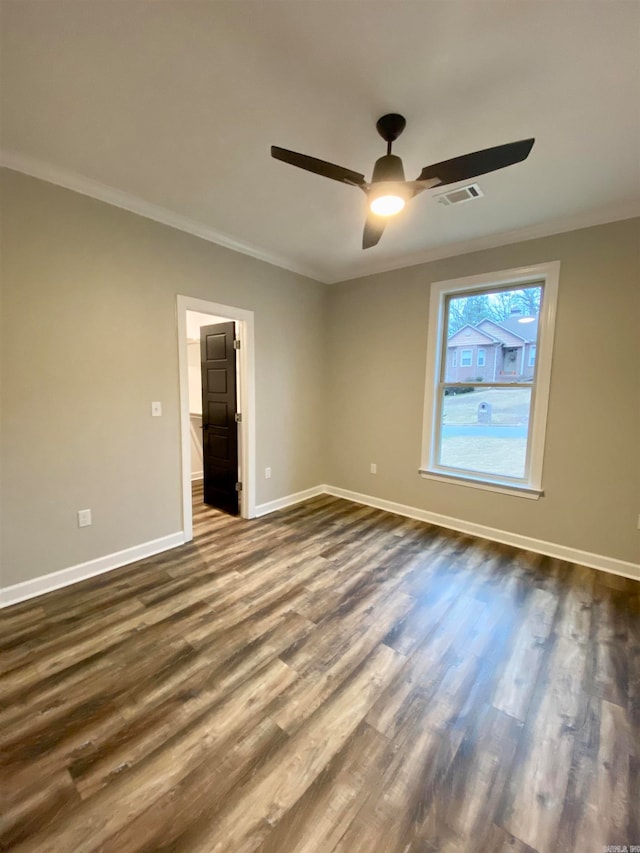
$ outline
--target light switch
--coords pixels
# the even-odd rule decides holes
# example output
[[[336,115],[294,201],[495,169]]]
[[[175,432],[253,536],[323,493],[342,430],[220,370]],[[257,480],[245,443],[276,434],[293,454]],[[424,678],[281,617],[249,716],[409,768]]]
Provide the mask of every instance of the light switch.
[[[153,417],[158,417],[162,415],[162,407],[161,402],[157,401],[156,402],[152,402],[151,407],[151,412]]]

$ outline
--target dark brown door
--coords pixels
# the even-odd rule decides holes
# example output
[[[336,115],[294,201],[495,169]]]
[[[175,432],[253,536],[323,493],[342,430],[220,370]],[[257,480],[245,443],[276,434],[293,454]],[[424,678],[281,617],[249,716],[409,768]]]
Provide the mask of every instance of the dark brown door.
[[[238,445],[236,417],[236,352],[234,348],[235,323],[230,322],[201,327],[201,352],[204,498],[204,503],[234,515],[238,515]]]

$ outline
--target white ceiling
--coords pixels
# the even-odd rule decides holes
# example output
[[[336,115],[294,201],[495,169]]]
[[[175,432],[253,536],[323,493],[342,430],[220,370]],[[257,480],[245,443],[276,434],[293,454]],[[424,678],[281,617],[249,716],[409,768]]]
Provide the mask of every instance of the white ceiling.
[[[640,1],[571,2],[456,0],[281,0],[192,2],[188,0],[75,0],[2,0],[2,145],[5,164],[112,201],[328,282],[521,238],[640,214]],[[366,198],[360,191],[270,159],[270,144],[310,154],[370,175],[374,160],[385,152],[374,121],[390,110],[407,116],[407,128],[393,150],[403,158],[408,178],[416,177],[424,165],[483,148],[535,135],[536,143],[528,161],[477,179],[486,197],[456,207],[442,207],[427,192],[415,200],[389,226],[377,248],[360,249]]]

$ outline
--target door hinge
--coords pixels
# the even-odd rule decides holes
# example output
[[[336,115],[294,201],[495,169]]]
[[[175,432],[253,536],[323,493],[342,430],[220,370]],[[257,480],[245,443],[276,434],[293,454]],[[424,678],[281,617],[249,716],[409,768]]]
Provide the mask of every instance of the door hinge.
[[[242,421],[242,414],[238,412],[239,413],[235,413],[234,418],[234,419],[236,423],[241,423]]]
[[[242,483],[240,482],[236,482],[235,488],[236,492],[241,492],[242,490]]]
[[[241,347],[241,343],[239,339],[234,339],[233,346],[234,350],[239,350]]]

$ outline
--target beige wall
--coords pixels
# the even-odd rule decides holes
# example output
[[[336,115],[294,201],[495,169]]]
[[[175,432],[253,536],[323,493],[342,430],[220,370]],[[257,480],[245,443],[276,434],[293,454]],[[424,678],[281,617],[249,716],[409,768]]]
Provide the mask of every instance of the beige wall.
[[[636,528],[640,502],[640,220],[632,220],[435,262],[328,287],[91,199],[3,169],[0,173],[2,200],[2,586],[8,586],[170,534],[181,529],[178,373],[175,296],[179,293],[256,311],[257,504],[325,483],[464,520],[627,561],[640,562],[640,533]],[[419,475],[429,282],[553,260],[562,262],[544,477],[545,497],[538,502],[421,479]],[[77,529],[76,510],[93,509],[93,527]],[[163,418],[150,418],[150,401],[162,400]],[[273,469],[271,481],[262,478],[265,465]],[[378,475],[368,474],[370,461],[378,464]]]
[[[328,482],[336,486],[491,527],[627,561],[640,562],[640,531],[636,530],[640,502],[640,220],[636,219],[530,241],[350,281],[332,288],[329,309],[328,354]],[[543,482],[546,495],[537,502],[421,478],[419,473],[430,282],[557,260],[561,261],[558,309]],[[369,462],[378,464],[378,475],[369,475]]]
[[[326,286],[233,252],[105,204],[7,170],[2,170],[2,409],[2,586],[7,586],[177,532],[181,529],[180,458],[176,297],[178,293],[255,311],[257,472],[272,467],[271,481],[258,476],[256,501],[260,504],[323,482],[322,397]],[[77,529],[76,510],[92,508],[93,526]],[[150,401],[163,401],[163,418],[150,418]]]

